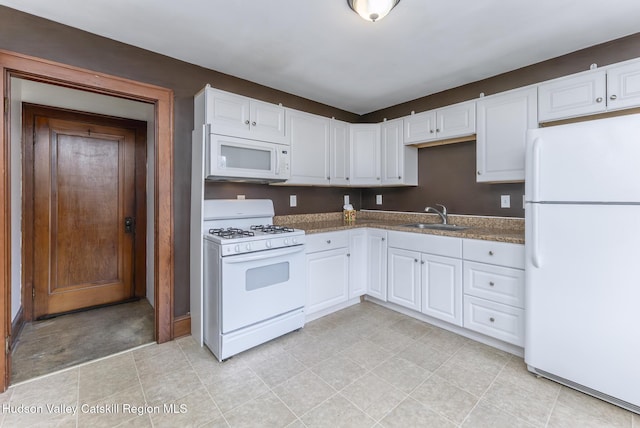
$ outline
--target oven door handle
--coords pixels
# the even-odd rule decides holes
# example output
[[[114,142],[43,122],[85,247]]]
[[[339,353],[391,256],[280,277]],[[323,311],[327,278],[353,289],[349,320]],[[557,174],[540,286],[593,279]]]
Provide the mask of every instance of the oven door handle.
[[[265,250],[247,254],[245,255],[227,256],[222,258],[224,263],[229,264],[241,263],[260,260],[267,260],[273,258],[279,257],[304,251],[305,245],[298,245],[296,246],[288,247],[280,249],[270,250]]]

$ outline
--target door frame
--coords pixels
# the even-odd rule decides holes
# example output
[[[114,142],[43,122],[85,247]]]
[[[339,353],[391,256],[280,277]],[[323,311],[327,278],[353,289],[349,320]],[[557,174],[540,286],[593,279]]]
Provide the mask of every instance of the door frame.
[[[2,171],[0,182],[0,200],[3,204],[0,214],[0,306],[3,313],[0,317],[0,329],[5,339],[5,355],[0,360],[0,392],[6,390],[9,384],[10,364],[9,340],[11,332],[11,221],[10,116],[10,78],[15,77],[153,104],[155,112],[155,134],[154,211],[154,285],[155,339],[159,344],[173,339],[174,257],[173,187],[173,133],[174,129],[173,114],[173,90],[60,63],[0,49],[0,89],[4,102],[0,103],[0,136],[2,143],[0,154],[0,167]]]
[[[102,125],[128,129],[134,131],[135,169],[134,179],[135,195],[135,210],[134,215],[136,232],[134,236],[132,269],[134,280],[131,297],[145,297],[146,293],[146,185],[147,123],[136,119],[119,118],[111,116],[68,109],[23,102],[21,111],[23,135],[22,149],[22,311],[23,322],[33,321],[34,306],[33,295],[34,255],[33,251],[34,229],[34,176],[33,139],[34,131],[31,121],[36,115],[46,116],[50,118],[75,121],[85,119],[89,121],[96,120]],[[12,344],[16,339],[14,332],[12,332]],[[25,120],[25,113],[29,114],[29,122]]]

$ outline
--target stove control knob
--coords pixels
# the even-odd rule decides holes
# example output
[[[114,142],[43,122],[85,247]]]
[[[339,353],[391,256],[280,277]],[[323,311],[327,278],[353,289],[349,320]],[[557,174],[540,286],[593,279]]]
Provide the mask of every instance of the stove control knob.
[[[286,237],[283,242],[285,244],[283,245],[288,245],[289,243],[289,241]]]
[[[236,253],[240,252],[240,247],[239,245],[235,245],[234,250]]]
[[[267,248],[272,248],[272,242],[269,240],[267,240],[265,244]]]
[[[251,244],[247,243],[249,244],[246,244],[246,250],[250,251],[251,249]]]
[[[293,237],[295,238],[292,238],[292,242],[293,244],[297,244],[298,242],[297,238]]]

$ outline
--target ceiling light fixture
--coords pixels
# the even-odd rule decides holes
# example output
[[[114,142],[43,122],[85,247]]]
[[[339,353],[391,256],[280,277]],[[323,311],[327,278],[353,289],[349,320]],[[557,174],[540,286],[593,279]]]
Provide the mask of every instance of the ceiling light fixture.
[[[376,22],[382,19],[398,4],[400,0],[347,0],[348,6],[364,19],[368,21]]]

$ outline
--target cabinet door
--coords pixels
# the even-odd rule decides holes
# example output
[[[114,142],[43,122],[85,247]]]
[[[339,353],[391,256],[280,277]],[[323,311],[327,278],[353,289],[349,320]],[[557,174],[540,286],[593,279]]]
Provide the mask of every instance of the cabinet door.
[[[250,122],[252,135],[251,138],[260,140],[285,143],[285,109],[281,106],[255,100],[251,100],[250,105]]]
[[[614,110],[639,106],[640,104],[640,61],[633,61],[635,62],[626,63],[608,68],[607,73],[607,110]]]
[[[330,181],[329,168],[330,119],[294,110],[287,109],[287,135],[290,140],[291,160],[291,174],[287,184],[329,185]]]
[[[495,182],[524,181],[526,130],[532,128],[537,128],[537,92],[535,86],[503,93],[480,99],[477,103],[477,137],[476,142],[477,182]]]
[[[367,294],[383,301],[387,301],[387,231],[376,229],[368,229],[367,236],[368,278],[367,283]]]
[[[348,300],[349,265],[348,248],[339,248],[336,249],[307,254],[306,258],[307,268],[307,292],[305,310],[307,314],[311,314],[320,310],[325,309]]]
[[[447,107],[441,108],[436,111],[436,139],[445,139],[470,135],[476,133],[476,102],[472,101],[454,105]]]
[[[388,248],[388,291],[387,300],[413,310],[420,311],[421,307],[420,257],[420,253],[396,248]]]
[[[606,70],[596,70],[558,79],[538,85],[538,118],[540,122],[555,120],[603,112],[606,110]]]
[[[206,110],[207,114],[206,121],[211,124],[214,132],[222,135],[247,137],[250,130],[250,99],[242,96],[211,88],[207,88],[205,97],[207,106]]]
[[[435,110],[413,114],[404,117],[404,144],[408,144],[424,142],[434,140],[436,139],[436,115]]]
[[[367,230],[362,228],[349,231],[349,298],[354,298],[366,294],[368,277],[367,273],[368,269],[367,260]]]
[[[381,130],[381,181],[383,185],[401,184],[403,179],[404,163],[403,148],[404,150],[403,135],[403,119],[391,120],[393,121],[382,122],[380,126]]]
[[[380,128],[379,124],[352,124],[350,127],[350,143],[351,147],[350,156],[350,181],[352,185],[380,185]]]
[[[422,294],[422,313],[457,325],[462,326],[462,260],[428,254],[422,254],[421,260]]]
[[[349,133],[349,123],[332,119],[330,127],[330,185],[349,185],[350,154]]]

